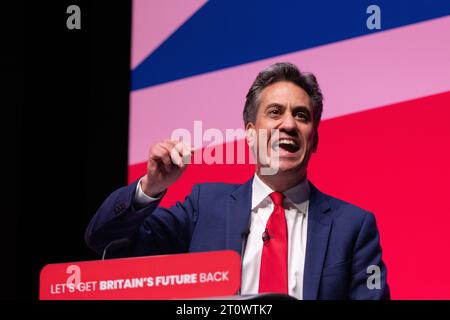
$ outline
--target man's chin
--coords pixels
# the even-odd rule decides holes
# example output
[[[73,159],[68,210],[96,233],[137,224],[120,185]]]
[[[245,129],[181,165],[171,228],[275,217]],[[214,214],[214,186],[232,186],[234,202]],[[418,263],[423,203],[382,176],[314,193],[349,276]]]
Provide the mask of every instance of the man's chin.
[[[276,164],[275,164],[277,168],[279,173],[283,174],[286,173],[290,173],[301,172],[303,167],[301,163],[299,163],[298,159],[282,158],[280,158],[278,163]]]

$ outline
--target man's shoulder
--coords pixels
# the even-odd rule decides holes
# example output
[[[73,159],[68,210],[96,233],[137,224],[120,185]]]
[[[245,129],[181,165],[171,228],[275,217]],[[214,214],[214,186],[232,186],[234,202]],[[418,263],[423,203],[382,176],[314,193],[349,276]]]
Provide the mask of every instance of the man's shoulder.
[[[364,220],[368,216],[373,214],[371,212],[359,206],[344,200],[319,191],[322,199],[326,202],[327,206],[329,206],[331,215],[336,219]]]
[[[200,183],[195,185],[194,188],[198,188],[202,193],[221,194],[225,195],[233,193],[235,190],[242,186],[242,184],[234,183],[211,182],[210,182],[206,182],[204,183]]]

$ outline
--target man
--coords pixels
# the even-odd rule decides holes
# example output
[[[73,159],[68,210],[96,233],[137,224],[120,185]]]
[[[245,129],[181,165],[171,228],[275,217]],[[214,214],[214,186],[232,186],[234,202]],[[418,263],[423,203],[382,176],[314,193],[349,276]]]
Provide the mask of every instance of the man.
[[[256,150],[266,148],[267,160],[257,157],[255,176],[243,185],[215,183],[195,185],[185,201],[167,209],[157,206],[167,189],[178,179],[186,167],[181,159],[189,155],[189,151],[178,143],[169,139],[150,148],[147,174],[137,182],[113,192],[101,206],[86,231],[86,242],[100,254],[108,244],[117,239],[128,239],[130,244],[126,249],[126,255],[146,255],[233,249],[243,255],[241,294],[272,292],[285,293],[300,299],[389,299],[389,288],[386,281],[386,269],[381,257],[379,238],[374,216],[369,212],[320,192],[307,179],[307,166],[312,153],[316,151],[318,143],[318,131],[322,110],[322,95],[314,75],[301,72],[291,63],[277,63],[260,72],[248,93],[243,115],[249,144]],[[263,171],[276,162],[275,171],[266,175]],[[370,282],[373,271],[377,274],[376,284]]]

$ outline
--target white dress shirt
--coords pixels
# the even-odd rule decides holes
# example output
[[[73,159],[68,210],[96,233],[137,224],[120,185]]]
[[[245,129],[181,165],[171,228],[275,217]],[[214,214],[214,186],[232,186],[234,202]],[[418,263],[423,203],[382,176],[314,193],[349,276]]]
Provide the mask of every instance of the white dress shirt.
[[[298,299],[303,299],[303,277],[307,235],[307,220],[310,189],[306,179],[299,184],[283,193],[285,197],[283,201],[288,231],[288,294]],[[274,191],[269,187],[255,174],[252,187],[252,198],[250,230],[244,254],[242,270],[242,277],[241,294],[257,294],[259,287],[259,279],[260,267],[263,244],[262,235],[266,227],[267,222],[274,208],[274,204],[268,195]]]
[[[308,211],[310,190],[308,182],[306,179],[299,184],[283,193],[285,197],[283,201],[288,230],[288,286],[289,290],[288,294],[298,299],[303,299],[303,279],[307,234]],[[241,294],[257,294],[259,287],[259,277],[261,258],[263,245],[262,236],[269,218],[274,208],[273,202],[268,195],[274,191],[269,187],[255,174],[252,186],[252,198],[250,224],[250,229],[244,254],[242,268],[242,275]],[[142,191],[139,180],[134,200],[134,205],[141,208],[158,199],[150,197]]]

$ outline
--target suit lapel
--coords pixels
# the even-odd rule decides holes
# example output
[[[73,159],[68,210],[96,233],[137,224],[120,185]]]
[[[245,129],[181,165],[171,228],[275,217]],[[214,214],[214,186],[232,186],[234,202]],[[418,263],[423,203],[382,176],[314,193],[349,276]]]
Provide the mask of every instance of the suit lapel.
[[[251,208],[252,186],[253,178],[252,178],[244,184],[238,187],[230,196],[228,200],[226,233],[227,235],[227,248],[234,250],[241,254],[242,237],[242,233],[249,228]]]
[[[310,205],[309,203],[308,216],[307,241],[304,272],[303,299],[308,300],[313,300],[317,299],[321,276],[323,267],[328,245],[328,241],[332,223],[332,220],[330,216],[326,214],[331,209],[325,196],[310,183],[311,188]]]

